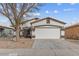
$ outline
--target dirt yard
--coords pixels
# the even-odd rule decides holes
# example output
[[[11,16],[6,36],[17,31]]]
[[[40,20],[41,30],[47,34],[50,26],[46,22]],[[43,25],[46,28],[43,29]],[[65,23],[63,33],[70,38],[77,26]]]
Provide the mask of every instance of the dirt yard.
[[[0,49],[3,48],[1,49],[6,48],[12,49],[11,48],[13,49],[14,48],[31,48],[33,44],[34,40],[30,39],[20,39],[19,41],[15,41],[5,40],[0,40]]]

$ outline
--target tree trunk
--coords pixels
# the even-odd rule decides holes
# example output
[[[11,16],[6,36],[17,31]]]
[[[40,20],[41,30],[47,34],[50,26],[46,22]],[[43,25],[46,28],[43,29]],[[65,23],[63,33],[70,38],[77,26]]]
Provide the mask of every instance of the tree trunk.
[[[19,33],[20,31],[19,26],[17,26],[16,31],[16,41],[19,41],[20,39]]]

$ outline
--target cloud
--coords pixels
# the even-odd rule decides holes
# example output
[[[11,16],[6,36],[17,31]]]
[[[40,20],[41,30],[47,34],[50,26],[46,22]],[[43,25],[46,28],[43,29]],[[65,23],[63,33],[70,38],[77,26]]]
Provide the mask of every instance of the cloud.
[[[67,8],[67,9],[62,10],[64,11],[73,11],[75,9],[71,8]]]
[[[40,13],[32,13],[32,15],[36,16],[40,16]]]
[[[50,12],[47,10],[44,12],[48,14]]]
[[[55,13],[59,13],[59,11],[57,10],[52,11]]]
[[[58,6],[62,5],[62,3],[57,3]]]
[[[77,3],[70,3],[70,5],[75,5]]]

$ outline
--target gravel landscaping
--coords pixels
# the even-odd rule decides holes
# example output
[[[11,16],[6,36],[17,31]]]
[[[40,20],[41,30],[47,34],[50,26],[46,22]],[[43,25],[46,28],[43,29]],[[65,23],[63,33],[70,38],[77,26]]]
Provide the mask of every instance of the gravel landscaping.
[[[68,39],[67,41],[71,42],[71,43],[79,45],[79,40]]]
[[[10,48],[14,49],[12,48],[31,48],[33,44],[34,40],[21,38],[19,41],[15,41],[7,40],[0,40],[0,49],[5,49],[3,48],[7,49],[6,48],[10,49]]]

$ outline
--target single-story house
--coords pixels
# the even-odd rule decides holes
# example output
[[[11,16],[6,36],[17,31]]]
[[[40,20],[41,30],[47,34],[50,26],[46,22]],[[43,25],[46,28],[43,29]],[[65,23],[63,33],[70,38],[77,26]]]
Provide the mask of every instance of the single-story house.
[[[74,24],[65,28],[65,38],[68,39],[79,39],[79,24]]]
[[[47,17],[42,19],[36,18],[35,18],[30,21],[29,21],[26,23],[22,25],[22,29],[23,28],[27,29],[23,32],[24,33],[22,34],[27,33],[26,37],[29,33],[29,36],[35,39],[59,39],[63,37],[64,37],[64,27],[65,23],[56,19],[49,17]]]

